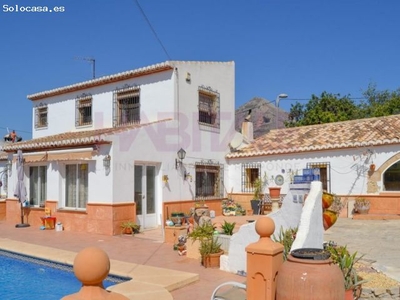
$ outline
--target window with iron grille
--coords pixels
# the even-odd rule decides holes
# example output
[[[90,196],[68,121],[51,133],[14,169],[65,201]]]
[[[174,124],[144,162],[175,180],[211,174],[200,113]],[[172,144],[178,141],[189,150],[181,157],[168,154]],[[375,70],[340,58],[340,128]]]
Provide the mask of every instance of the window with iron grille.
[[[200,86],[198,91],[199,93],[199,103],[198,107],[199,113],[199,125],[209,127],[219,128],[220,124],[219,116],[220,98],[218,92],[211,89],[210,87]]]
[[[261,164],[242,164],[242,192],[253,192],[254,186],[255,181],[260,178],[261,172]]]
[[[307,169],[319,169],[319,172],[320,180],[322,183],[322,187],[325,191],[329,192],[331,191],[330,174],[330,163],[328,162],[320,162],[316,163],[307,163]]]
[[[125,88],[114,90],[114,103],[113,107],[114,111],[113,126],[116,127],[125,125],[136,124],[140,123],[140,88],[136,86],[126,86]]]
[[[76,126],[92,125],[92,96],[90,95],[83,94],[76,99]]]
[[[223,168],[220,164],[210,163],[195,163],[196,181],[196,187],[195,196],[196,200],[215,198],[222,197],[222,177]]]
[[[47,105],[40,104],[40,105],[35,108],[35,128],[43,128],[48,126],[48,110]]]

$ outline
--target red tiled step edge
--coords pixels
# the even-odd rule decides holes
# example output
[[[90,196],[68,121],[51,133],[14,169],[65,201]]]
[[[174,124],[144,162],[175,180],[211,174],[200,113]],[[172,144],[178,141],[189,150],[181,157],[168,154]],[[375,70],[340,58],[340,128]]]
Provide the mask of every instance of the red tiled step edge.
[[[400,215],[390,214],[353,214],[353,219],[358,220],[400,220]]]

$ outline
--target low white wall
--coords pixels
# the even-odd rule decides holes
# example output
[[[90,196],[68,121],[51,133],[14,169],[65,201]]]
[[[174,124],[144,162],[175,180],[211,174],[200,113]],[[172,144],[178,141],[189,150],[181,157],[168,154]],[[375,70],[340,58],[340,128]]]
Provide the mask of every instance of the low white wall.
[[[307,199],[304,203],[293,202],[293,195],[299,192],[295,186],[288,192],[283,201],[281,209],[268,215],[275,223],[275,230],[273,235],[278,237],[281,230],[285,230],[298,227],[298,231],[292,249],[303,248],[322,248],[323,242],[323,232],[324,234],[322,215],[322,182],[316,181],[311,183],[311,188],[308,194]],[[259,241],[259,236],[255,230],[255,222],[241,225],[238,232],[233,235],[230,242],[229,253],[221,257],[221,270],[234,273],[247,270],[247,254],[245,249],[249,244]],[[304,185],[302,188],[306,188]]]

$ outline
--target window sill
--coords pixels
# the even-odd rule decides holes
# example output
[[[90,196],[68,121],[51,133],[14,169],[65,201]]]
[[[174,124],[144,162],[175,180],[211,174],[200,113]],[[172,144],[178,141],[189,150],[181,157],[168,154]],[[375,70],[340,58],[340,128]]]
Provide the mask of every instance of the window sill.
[[[86,209],[69,208],[58,208],[57,211],[61,212],[78,213],[86,214],[87,213]]]
[[[93,126],[92,122],[91,124],[88,124],[76,125],[76,128],[82,129],[83,128],[89,128],[93,127]]]

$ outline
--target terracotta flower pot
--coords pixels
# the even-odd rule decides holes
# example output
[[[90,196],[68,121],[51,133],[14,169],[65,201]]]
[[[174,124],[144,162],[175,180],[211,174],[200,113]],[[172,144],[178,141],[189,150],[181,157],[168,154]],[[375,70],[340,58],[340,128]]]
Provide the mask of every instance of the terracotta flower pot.
[[[375,171],[376,167],[376,165],[375,164],[371,164],[370,167],[370,171],[373,172]]]
[[[325,230],[329,229],[337,220],[338,216],[336,212],[329,210],[325,210],[323,213],[323,225]]]
[[[130,236],[133,232],[133,229],[129,227],[125,228],[123,230],[124,235],[125,234],[130,234]]]
[[[345,295],[344,300],[354,300],[353,294],[353,290],[351,289],[352,290],[347,290],[345,291]]]
[[[269,187],[270,197],[273,198],[279,198],[280,194],[281,187]]]
[[[220,256],[223,255],[224,251],[222,249],[221,252],[207,255],[202,258],[202,263],[204,267],[209,268],[219,268],[220,266]]]

